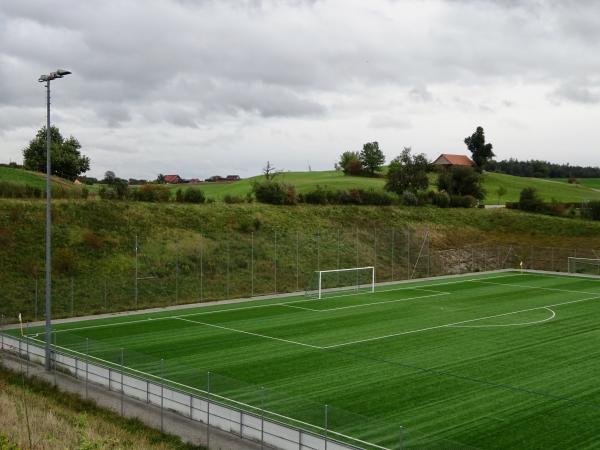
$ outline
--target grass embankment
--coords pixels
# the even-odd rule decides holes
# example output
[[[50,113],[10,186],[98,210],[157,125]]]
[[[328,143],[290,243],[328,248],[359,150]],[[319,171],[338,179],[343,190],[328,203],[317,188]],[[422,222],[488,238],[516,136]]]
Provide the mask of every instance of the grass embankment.
[[[485,173],[483,184],[487,194],[484,204],[501,204],[518,201],[521,190],[527,187],[534,187],[544,201],[577,202],[600,199],[600,192],[591,188],[599,187],[581,180],[582,184],[567,184],[556,180],[521,177],[496,173]],[[298,192],[303,193],[313,190],[318,186],[334,190],[355,189],[383,189],[385,182],[385,178],[375,178],[348,176],[336,171],[320,171],[318,172],[287,172],[281,174],[275,179],[295,186]],[[265,179],[261,176],[230,183],[204,183],[199,186],[209,198],[221,200],[227,195],[245,197],[251,190],[253,181]],[[430,174],[430,188],[436,190],[437,174]],[[497,192],[500,186],[504,187],[506,194],[499,199]],[[186,189],[186,185],[170,187],[174,190],[181,188]]]
[[[144,449],[167,450],[175,449],[190,450],[200,448],[182,443],[179,439],[159,432],[134,419],[124,419],[115,413],[99,408],[92,402],[83,400],[77,396],[59,391],[43,381],[25,378],[0,366],[0,444],[0,448],[9,450],[30,449],[60,450],[65,449]],[[31,434],[30,442],[27,421]]]
[[[300,290],[305,289],[314,270],[375,264],[379,282],[453,271],[459,262],[438,259],[436,251],[474,245],[484,245],[490,248],[500,245],[545,246],[591,249],[600,247],[600,223],[523,213],[511,210],[451,209],[404,207],[308,206],[281,207],[258,204],[150,204],[138,202],[78,201],[55,201],[53,217],[54,313],[57,317],[133,309],[135,305],[135,240],[138,235],[138,308]],[[44,253],[44,201],[0,200],[0,311],[13,319],[19,311],[29,320],[42,318]],[[470,259],[468,270],[482,270],[490,266]],[[432,256],[429,267],[424,257],[429,246]],[[556,254],[552,257],[565,263],[567,256]],[[428,231],[430,246],[423,245]]]
[[[8,167],[0,167],[0,181],[3,181],[21,185],[27,185],[44,189],[46,185],[45,174],[43,173]],[[58,186],[68,189],[77,187],[70,181],[54,176],[51,178],[53,186],[57,187]]]

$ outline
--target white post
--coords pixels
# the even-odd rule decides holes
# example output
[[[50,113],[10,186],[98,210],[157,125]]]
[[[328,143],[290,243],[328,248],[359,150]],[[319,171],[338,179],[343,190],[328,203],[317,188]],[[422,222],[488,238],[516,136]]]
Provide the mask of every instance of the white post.
[[[373,267],[372,270],[372,283],[371,292],[374,293],[375,291],[375,267]]]
[[[321,292],[322,286],[322,274],[319,270],[318,290],[318,299],[321,299],[322,297],[322,290]]]

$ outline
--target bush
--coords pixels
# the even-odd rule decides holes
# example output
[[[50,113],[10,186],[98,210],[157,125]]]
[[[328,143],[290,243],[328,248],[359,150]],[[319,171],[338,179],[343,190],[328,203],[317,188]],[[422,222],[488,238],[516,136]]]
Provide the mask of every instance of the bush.
[[[299,202],[303,203],[324,205],[328,204],[349,205],[347,204],[362,205],[376,205],[380,206],[391,205],[393,202],[393,197],[384,191],[356,189],[344,190],[329,190],[318,185],[315,190],[304,193],[299,195]]]
[[[477,204],[477,200],[475,197],[468,195],[461,196],[459,195],[451,195],[450,198],[450,206],[452,207],[469,208],[474,208]]]
[[[600,220],[600,201],[591,201],[587,203],[587,207],[583,209],[583,216],[586,218],[593,220]]]
[[[444,191],[441,192],[433,193],[432,198],[432,204],[433,204],[441,208],[446,208],[450,206],[451,199],[448,193]]]
[[[223,199],[225,203],[230,204],[235,204],[244,203],[247,201],[244,197],[232,195],[230,194],[226,194]]]
[[[546,209],[543,200],[539,196],[536,189],[532,187],[528,187],[523,189],[520,194],[519,205],[519,209],[524,211],[535,212],[544,212]]]
[[[133,191],[133,199],[137,201],[154,202],[169,202],[171,195],[170,190],[166,186],[154,184],[147,184]]]
[[[295,188],[293,186],[270,180],[262,182],[255,182],[253,185],[252,190],[256,198],[259,202],[278,205],[291,205],[296,204],[297,201]]]
[[[404,191],[402,195],[401,202],[403,205],[408,206],[417,206],[418,202],[417,196],[412,192],[410,191]]]
[[[197,188],[188,188],[183,195],[183,201],[187,203],[205,203],[206,199],[205,195],[204,195],[203,191]]]

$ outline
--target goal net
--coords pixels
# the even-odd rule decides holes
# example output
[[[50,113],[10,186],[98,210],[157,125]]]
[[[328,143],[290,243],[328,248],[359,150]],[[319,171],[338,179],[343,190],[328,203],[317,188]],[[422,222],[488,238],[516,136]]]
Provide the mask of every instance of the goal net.
[[[568,269],[569,273],[587,274],[594,275],[600,275],[600,259],[587,258],[573,257],[568,257]]]
[[[320,299],[327,296],[339,295],[340,292],[374,292],[375,282],[375,267],[364,267],[340,269],[317,271],[313,272],[306,290],[306,297]]]

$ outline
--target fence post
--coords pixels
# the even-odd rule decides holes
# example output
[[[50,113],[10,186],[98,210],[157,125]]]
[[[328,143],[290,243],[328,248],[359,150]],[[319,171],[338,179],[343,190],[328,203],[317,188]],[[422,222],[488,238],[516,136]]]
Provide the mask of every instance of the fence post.
[[[70,291],[70,307],[71,317],[75,316],[74,315],[74,278],[75,277],[71,276]]]
[[[137,309],[138,301],[138,237],[136,233],[135,238],[135,266],[134,287],[134,303],[135,309]]]
[[[299,232],[297,229],[296,236],[296,290],[299,291]]]
[[[410,251],[410,230],[411,229],[407,228],[407,277],[405,278],[410,279],[411,277],[411,270]]]
[[[207,372],[207,423],[207,444],[206,446],[208,450],[210,447],[210,372],[211,371]]]
[[[175,304],[178,304],[179,290],[179,245],[176,250],[176,260],[175,281]]]
[[[252,232],[251,235],[251,297],[255,296],[254,295],[254,232]]]
[[[396,229],[392,228],[391,247],[391,281],[394,281],[394,254],[395,236],[395,230]]]
[[[87,400],[88,396],[88,386],[89,366],[89,338],[86,338],[86,348],[85,352],[86,356],[86,366],[85,387],[85,397]]]
[[[161,403],[160,424],[160,429],[162,433],[164,430],[164,359],[160,359],[161,379]]]
[[[28,333],[29,335],[28,326],[28,322],[26,322],[26,333],[25,337],[26,341],[26,356],[27,364],[26,373],[28,377],[29,375],[29,365],[30,360],[29,351],[29,342]]]
[[[121,348],[120,362],[121,370],[121,399],[121,416],[125,415],[124,414],[124,350],[125,349]]]
[[[317,230],[317,271],[321,270],[320,269],[320,230],[321,229]]]
[[[203,245],[201,245],[200,248],[200,302],[203,302]],[[201,233],[201,240],[202,238],[203,237]]]
[[[38,319],[38,297],[39,293],[38,286],[38,279],[36,276],[35,281],[35,294],[34,313],[34,318],[36,322]]]
[[[261,387],[261,449],[265,448],[264,447],[264,396],[265,394],[264,387]]]
[[[106,312],[108,309],[107,299],[108,299],[107,291],[108,291],[107,285],[107,281],[108,280],[104,279],[104,293],[103,291],[104,297],[104,308]]]
[[[274,280],[275,294],[277,294],[277,230],[275,230],[274,235]]]
[[[328,444],[328,406],[329,405],[325,404],[324,411],[324,426],[325,436],[324,434],[325,442],[325,450],[327,450]]]
[[[230,297],[230,234],[228,231],[227,238],[227,245],[226,266],[226,298],[229,299]]]
[[[554,271],[554,247],[551,247],[551,271]]]
[[[57,384],[56,361],[56,354],[57,356],[56,349],[57,333],[52,333],[52,338],[50,338],[54,340],[54,348],[51,354],[51,360],[53,360],[53,365],[52,363],[54,375],[54,385],[56,388]]]

